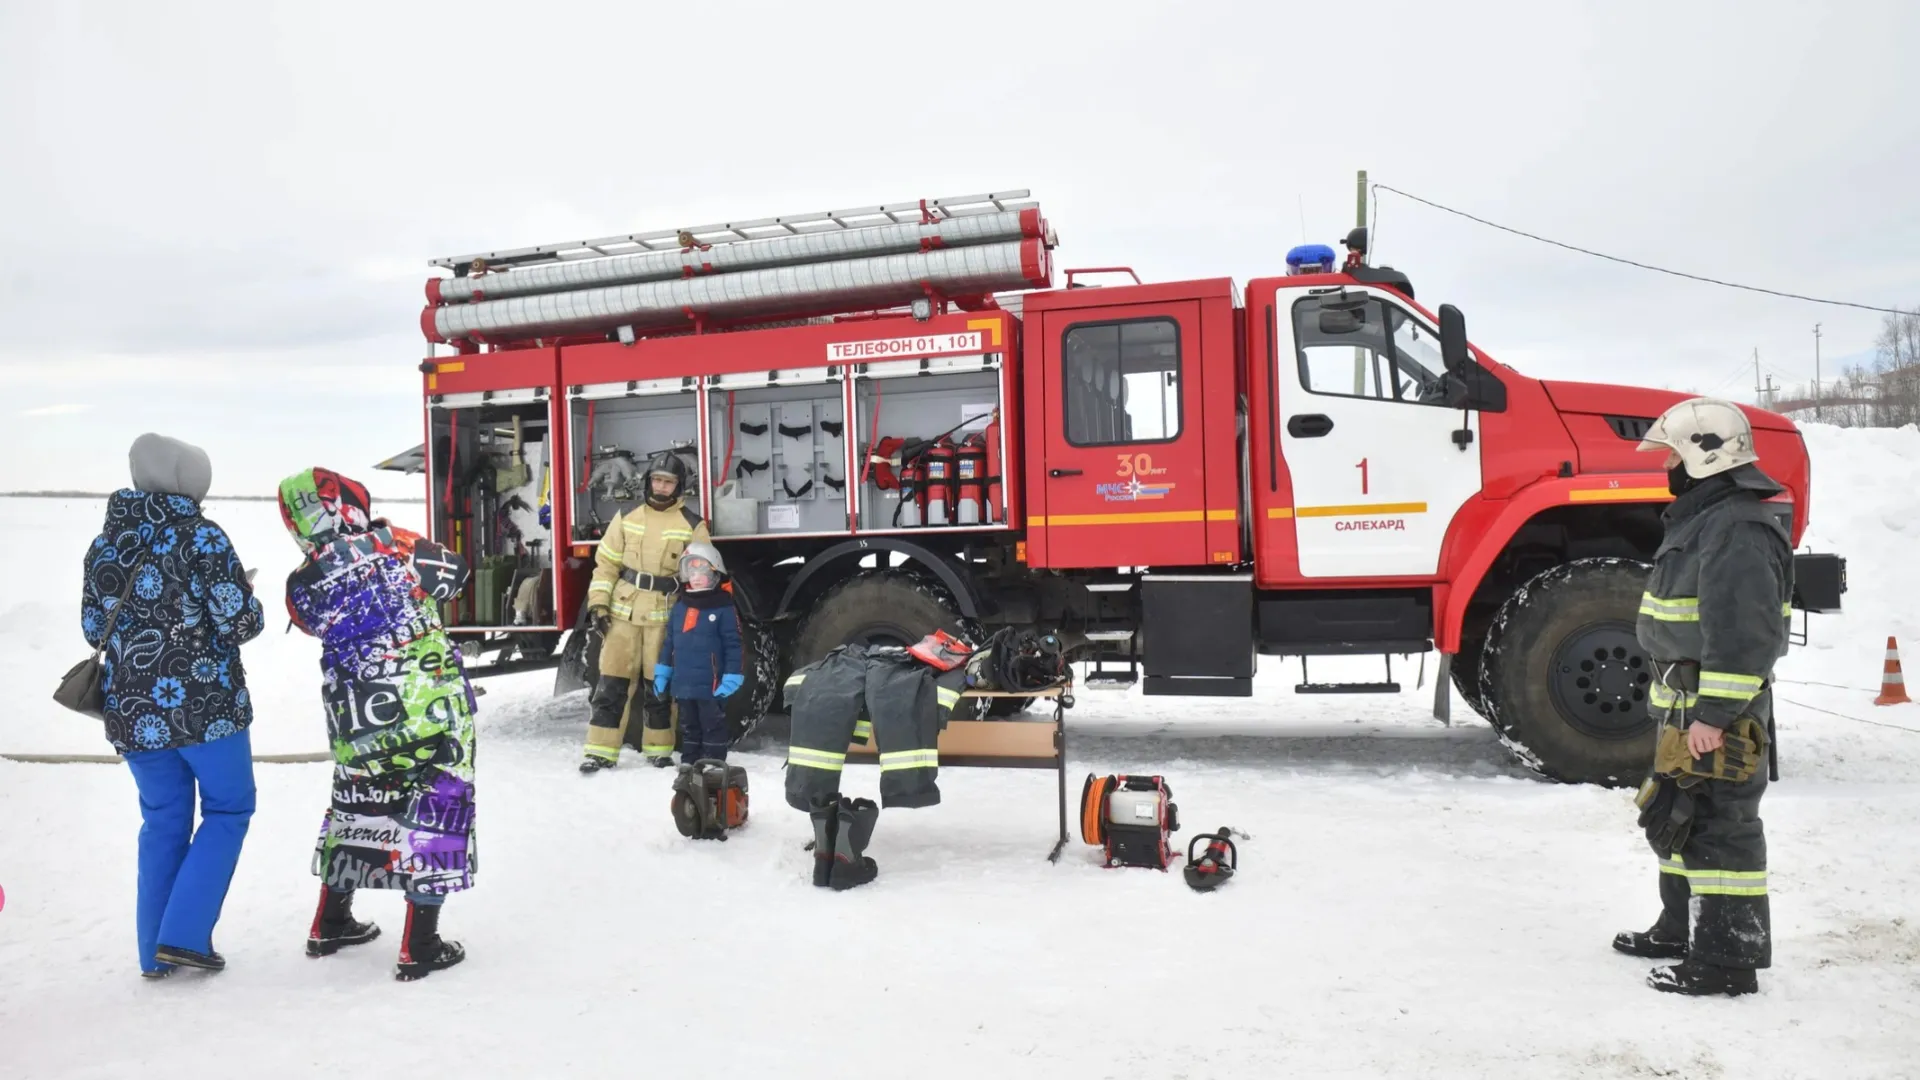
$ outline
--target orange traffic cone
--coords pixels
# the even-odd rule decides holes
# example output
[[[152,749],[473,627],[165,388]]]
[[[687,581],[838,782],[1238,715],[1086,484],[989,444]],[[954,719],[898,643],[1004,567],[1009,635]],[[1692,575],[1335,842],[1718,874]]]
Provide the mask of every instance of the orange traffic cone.
[[[1904,681],[1897,650],[1897,644],[1894,637],[1890,636],[1888,640],[1887,651],[1884,664],[1883,685],[1881,693],[1873,702],[1877,705],[1887,705],[1912,702],[1904,688]]]

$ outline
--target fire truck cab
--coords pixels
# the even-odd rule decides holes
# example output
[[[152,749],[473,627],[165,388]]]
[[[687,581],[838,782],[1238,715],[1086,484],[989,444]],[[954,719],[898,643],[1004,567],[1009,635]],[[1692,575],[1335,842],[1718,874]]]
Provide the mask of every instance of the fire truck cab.
[[[583,608],[598,539],[613,514],[638,502],[651,454],[682,454],[694,479],[689,496],[727,558],[747,630],[748,688],[729,704],[737,732],[770,712],[783,675],[847,641],[907,643],[936,628],[975,637],[1007,624],[1057,631],[1091,667],[1084,685],[1170,695],[1249,696],[1260,658],[1301,658],[1304,692],[1398,692],[1391,657],[1440,651],[1434,715],[1448,720],[1448,682],[1536,769],[1559,780],[1634,783],[1650,756],[1649,666],[1632,629],[1668,495],[1658,456],[1634,452],[1648,423],[1682,395],[1651,389],[1531,380],[1470,345],[1458,310],[1420,306],[1406,274],[1365,264],[1365,230],[1350,234],[1344,267],[1324,248],[1272,278],[1143,283],[1130,271],[1070,272],[1053,288],[1054,231],[1021,191],[665,231],[437,260],[421,325],[436,348],[422,364],[426,443],[382,466],[426,473],[431,532],[475,561],[475,587],[446,614],[473,654],[498,654],[479,674],[557,665],[556,693],[591,682],[598,653]],[[1808,459],[1796,427],[1784,417],[1750,408],[1763,468],[1788,488],[1778,505],[1796,543],[1807,525]],[[1845,563],[1831,555],[1798,555],[1800,609],[1838,611]],[[1312,657],[1381,656],[1379,682],[1319,684],[1304,677]]]

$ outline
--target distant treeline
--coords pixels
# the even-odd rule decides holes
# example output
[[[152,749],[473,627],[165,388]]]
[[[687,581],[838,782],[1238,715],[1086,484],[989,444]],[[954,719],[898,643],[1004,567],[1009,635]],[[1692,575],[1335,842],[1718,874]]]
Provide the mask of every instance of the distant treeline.
[[[76,491],[12,491],[0,493],[0,498],[88,499],[105,500],[112,493]],[[277,502],[278,495],[209,495],[205,501],[212,502]],[[424,498],[376,498],[377,503],[424,504]]]

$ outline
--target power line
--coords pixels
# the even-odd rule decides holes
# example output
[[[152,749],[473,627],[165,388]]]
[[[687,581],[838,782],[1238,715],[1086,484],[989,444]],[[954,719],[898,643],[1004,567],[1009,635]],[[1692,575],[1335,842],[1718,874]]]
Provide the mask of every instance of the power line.
[[[1374,190],[1385,190],[1435,208],[1502,231],[1590,256],[1669,275],[1720,286],[1820,304],[1852,308],[1895,315],[1907,315],[1913,313],[1894,308],[1821,298],[1736,283],[1659,267],[1561,242],[1490,221],[1383,184],[1373,184]]]

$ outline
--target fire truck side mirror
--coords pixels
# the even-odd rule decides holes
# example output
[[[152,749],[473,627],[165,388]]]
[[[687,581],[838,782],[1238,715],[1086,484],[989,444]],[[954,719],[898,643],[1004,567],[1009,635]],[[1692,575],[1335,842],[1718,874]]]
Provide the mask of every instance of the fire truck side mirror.
[[[1473,366],[1469,355],[1463,314],[1454,305],[1442,304],[1439,309],[1439,330],[1441,353],[1447,373],[1463,377]]]

